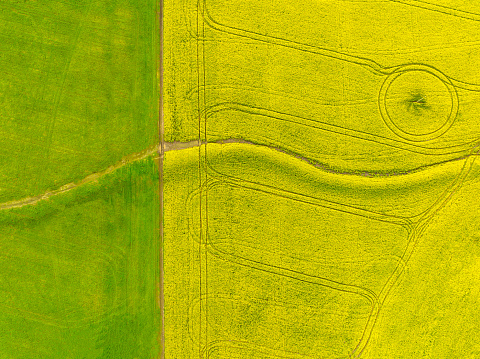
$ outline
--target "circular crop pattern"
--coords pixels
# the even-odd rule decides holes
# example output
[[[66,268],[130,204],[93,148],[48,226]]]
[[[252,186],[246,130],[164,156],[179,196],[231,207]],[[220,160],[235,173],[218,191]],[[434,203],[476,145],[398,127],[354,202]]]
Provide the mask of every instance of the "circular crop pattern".
[[[425,141],[434,139],[444,134],[452,126],[458,111],[458,95],[450,80],[441,72],[426,65],[405,65],[394,70],[385,80],[380,90],[379,97],[379,108],[384,121],[391,131],[401,138],[411,141]]]

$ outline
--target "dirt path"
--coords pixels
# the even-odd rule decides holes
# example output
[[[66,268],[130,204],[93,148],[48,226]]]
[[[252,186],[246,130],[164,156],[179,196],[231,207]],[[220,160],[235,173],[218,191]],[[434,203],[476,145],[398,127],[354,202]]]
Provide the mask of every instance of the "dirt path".
[[[161,159],[163,146],[163,153],[171,151],[177,151],[197,147],[207,142],[195,140],[187,142],[165,142],[161,145],[157,145],[140,152],[129,155],[125,157],[115,164],[100,172],[93,173],[82,179],[76,182],[68,183],[57,189],[46,192],[40,195],[25,198],[17,200],[0,203],[0,210],[4,210],[14,208],[18,208],[27,205],[33,205],[40,201],[76,188],[82,185],[96,181],[99,178],[133,162],[144,159],[154,154],[158,154]],[[327,172],[348,175],[358,175],[368,177],[386,177],[402,175],[423,170],[427,167],[432,167],[438,165],[439,163],[419,167],[406,172],[396,173],[368,173],[364,172],[360,173],[354,172],[340,171],[332,168],[325,164],[315,162],[308,158],[277,147],[256,144],[252,142],[240,139],[228,139],[224,140],[214,141],[208,143],[225,144],[240,143],[267,147],[280,152],[285,153],[310,164]],[[441,163],[449,162],[465,159],[465,156],[442,162]]]
[[[53,196],[72,190],[82,185],[96,181],[101,177],[114,171],[124,166],[146,158],[156,153],[159,153],[159,146],[154,146],[143,151],[126,156],[122,160],[102,171],[93,173],[77,182],[73,182],[66,184],[55,190],[48,191],[40,195],[7,202],[0,204],[0,210],[4,210],[9,209],[22,207],[26,205],[32,205],[42,200],[46,200]]]
[[[321,163],[291,151],[286,150],[282,148],[268,145],[260,144],[241,139],[225,139],[227,140],[210,141],[207,143],[218,144],[222,144],[239,143],[260,146],[269,148],[279,152],[287,154],[296,158],[324,171],[331,173],[345,175],[353,175],[367,177],[386,177],[399,176],[421,171],[427,168],[454,161],[463,160],[469,156],[465,155],[462,155],[457,158],[451,159],[413,168],[409,170],[396,172],[364,171],[351,171],[334,168],[325,163]],[[206,144],[206,141],[192,140],[194,141],[182,142],[164,142],[163,152],[182,150],[200,146]]]

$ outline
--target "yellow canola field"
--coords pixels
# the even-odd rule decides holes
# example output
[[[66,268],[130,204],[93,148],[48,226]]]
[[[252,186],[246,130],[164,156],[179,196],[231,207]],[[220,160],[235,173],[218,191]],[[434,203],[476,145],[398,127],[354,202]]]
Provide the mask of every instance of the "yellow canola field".
[[[164,139],[167,143],[197,140],[200,146],[166,151],[164,167],[164,196],[165,358],[240,358],[480,358],[480,323],[476,315],[480,285],[480,259],[477,192],[480,188],[478,155],[480,132],[480,52],[480,6],[459,1],[376,1],[312,0],[299,2],[250,0],[211,1],[169,0],[165,6],[164,71],[165,88]]]

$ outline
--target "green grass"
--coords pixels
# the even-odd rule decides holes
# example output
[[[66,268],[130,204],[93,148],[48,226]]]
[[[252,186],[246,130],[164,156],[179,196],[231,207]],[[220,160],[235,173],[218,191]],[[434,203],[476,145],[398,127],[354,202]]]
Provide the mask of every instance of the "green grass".
[[[0,204],[0,359],[145,359],[158,357],[160,349],[161,314],[159,308],[159,232],[159,167],[153,154],[158,142],[159,95],[158,91],[159,37],[158,18],[159,2],[151,0],[117,0],[15,1],[0,2]]]
[[[9,1],[0,3],[0,45],[2,74],[0,78],[0,168],[0,202],[40,194],[104,169],[128,154],[140,151],[158,142],[158,107],[157,78],[158,31],[155,1],[54,1]]]
[[[143,160],[125,166],[92,182],[33,205],[0,211],[0,229],[2,236],[0,295],[0,357],[5,359],[56,358],[68,359],[87,358],[155,358],[159,350],[157,336],[159,331],[160,315],[157,303],[159,278],[158,255],[159,251],[158,168],[151,156]]]

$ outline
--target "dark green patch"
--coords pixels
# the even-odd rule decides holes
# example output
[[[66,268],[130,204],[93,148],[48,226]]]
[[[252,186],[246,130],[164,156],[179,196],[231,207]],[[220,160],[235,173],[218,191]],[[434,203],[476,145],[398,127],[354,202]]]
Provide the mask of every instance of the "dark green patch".
[[[424,112],[431,109],[431,106],[428,104],[426,96],[419,91],[412,93],[409,98],[404,101],[407,111],[417,116],[421,116]]]

